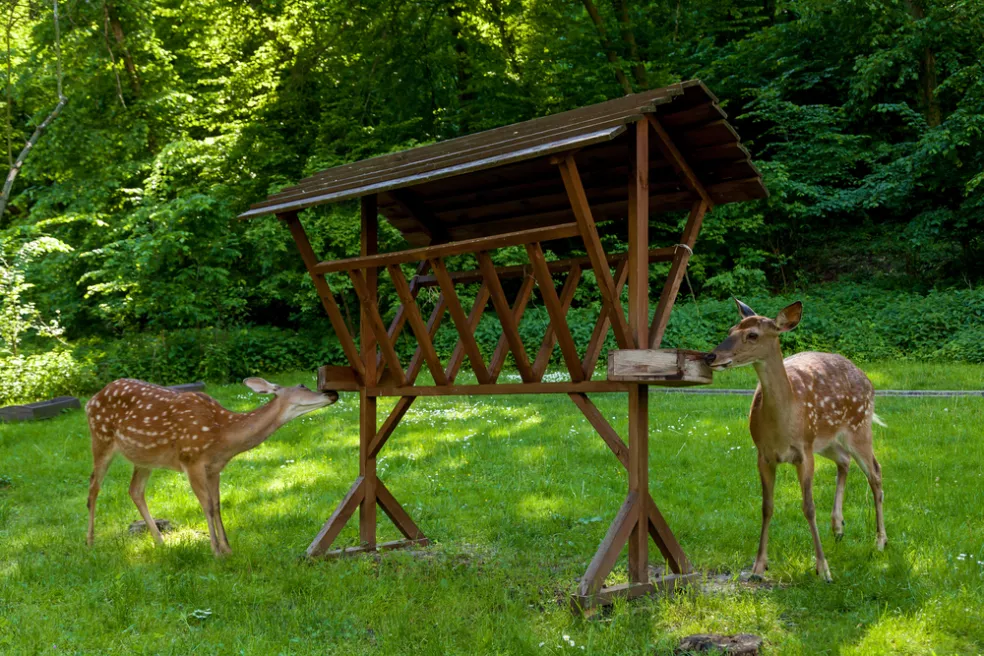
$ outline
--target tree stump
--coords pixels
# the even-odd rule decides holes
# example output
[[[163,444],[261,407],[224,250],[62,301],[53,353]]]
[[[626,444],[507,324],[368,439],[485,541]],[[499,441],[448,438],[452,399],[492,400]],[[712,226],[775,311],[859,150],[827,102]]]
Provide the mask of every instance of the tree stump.
[[[676,653],[678,654],[721,653],[731,655],[738,655],[757,656],[760,652],[763,641],[761,637],[751,634],[742,634],[727,636],[712,634],[699,634],[688,636],[682,639]]]

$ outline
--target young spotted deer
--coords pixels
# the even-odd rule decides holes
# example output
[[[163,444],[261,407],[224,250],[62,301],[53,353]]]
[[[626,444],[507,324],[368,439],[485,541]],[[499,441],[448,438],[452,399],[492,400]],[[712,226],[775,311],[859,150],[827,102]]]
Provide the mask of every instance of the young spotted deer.
[[[259,378],[247,378],[243,383],[256,393],[273,395],[274,399],[252,412],[238,413],[227,410],[209,396],[196,392],[182,393],[137,380],[122,379],[112,382],[90,399],[85,407],[91,435],[94,466],[90,481],[88,501],[89,517],[87,543],[93,544],[95,506],[101,483],[114,456],[118,451],[135,466],[129,493],[155,541],[162,544],[162,537],[148,509],[143,492],[152,469],[163,468],[184,472],[205,513],[213,552],[217,555],[231,553],[220,513],[219,481],[221,471],[232,458],[259,445],[281,426],[296,417],[334,403],[338,397],[336,392],[314,392],[303,386],[281,387]]]
[[[760,545],[752,573],[761,576],[767,568],[768,529],[772,514],[776,467],[778,463],[790,463],[796,466],[802,493],[804,514],[809,524],[815,548],[817,573],[831,582],[830,571],[823,552],[816,523],[813,497],[814,453],[833,459],[837,466],[837,481],[831,526],[837,540],[843,536],[844,524],[842,508],[845,486],[851,458],[855,460],[866,476],[873,493],[877,528],[876,545],[880,551],[887,542],[882,511],[882,474],[872,449],[872,421],[884,425],[874,412],[874,389],[867,376],[845,357],[831,353],[805,352],[783,359],[778,335],[797,327],[802,317],[802,304],[797,302],[783,309],[775,320],[758,315],[749,307],[736,299],[742,320],[729,330],[729,336],[705,357],[707,362],[715,371],[746,365],[753,365],[759,379],[749,416],[750,431],[757,450],[763,497]]]

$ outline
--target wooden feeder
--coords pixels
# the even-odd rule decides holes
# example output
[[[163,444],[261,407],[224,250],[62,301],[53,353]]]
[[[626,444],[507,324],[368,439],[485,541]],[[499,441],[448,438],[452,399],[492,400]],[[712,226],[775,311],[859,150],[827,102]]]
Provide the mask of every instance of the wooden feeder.
[[[705,213],[718,204],[764,198],[767,194],[760,176],[711,92],[700,81],[690,81],[542,118],[325,170],[253,206],[242,217],[275,214],[290,229],[350,366],[325,366],[319,370],[319,388],[356,391],[360,394],[360,474],[307,550],[308,556],[337,555],[424,544],[428,540],[377,474],[377,456],[418,396],[514,394],[567,394],[629,473],[627,495],[572,599],[580,610],[611,601],[615,596],[634,597],[692,582],[697,575],[650,494],[648,458],[648,386],[710,383],[710,374],[694,352],[648,351],[659,347]],[[361,249],[358,257],[320,262],[297,216],[302,208],[361,198]],[[566,317],[584,270],[592,270],[604,303],[585,352],[578,353]],[[535,288],[551,322],[536,354],[527,353],[517,330]],[[328,274],[348,275],[360,303],[359,346],[349,330],[328,281]],[[628,394],[628,444],[619,436],[588,396],[603,392]],[[690,211],[678,242],[650,248],[650,213]],[[486,362],[473,334],[490,301],[503,330],[496,349]],[[412,248],[401,252],[377,253],[378,215],[400,230]],[[595,222],[613,220],[627,228],[627,252],[606,253]],[[448,314],[459,338],[448,363],[439,361],[432,339]],[[670,262],[669,274],[649,324],[649,269],[652,262]],[[329,552],[332,543],[357,509],[362,546]],[[587,256],[547,262],[542,243],[572,239]],[[386,321],[377,304],[378,283],[387,276],[402,304]],[[377,543],[377,505],[394,521],[406,540],[384,544]],[[514,266],[496,266],[489,254],[498,248],[523,246],[529,262]],[[419,346],[409,363],[401,362],[393,345],[408,323]],[[648,572],[650,535],[673,573],[651,581]],[[628,542],[628,583],[605,588],[605,580]],[[595,369],[610,329],[620,350],[611,355],[608,379],[597,379]],[[543,382],[554,347],[559,345],[569,382]],[[478,260],[477,270],[449,271],[445,259],[468,253]],[[472,308],[463,307],[455,286],[481,283]],[[499,383],[502,368],[510,353],[522,382]],[[417,303],[418,294],[429,287],[437,302],[426,318]],[[394,410],[379,424],[377,398],[398,397]],[[476,384],[455,382],[465,363],[475,372]],[[432,373],[434,385],[415,384],[424,366]],[[628,284],[628,316],[619,298]],[[414,266],[409,280],[402,267]]]

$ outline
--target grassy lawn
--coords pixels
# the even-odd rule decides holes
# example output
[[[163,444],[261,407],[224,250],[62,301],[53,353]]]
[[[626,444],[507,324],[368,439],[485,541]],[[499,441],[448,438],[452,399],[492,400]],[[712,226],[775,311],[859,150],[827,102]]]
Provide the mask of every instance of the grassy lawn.
[[[157,471],[147,487],[150,511],[177,524],[162,548],[125,530],[139,515],[126,493],[131,467],[118,457],[107,476],[99,501],[94,549],[84,546],[87,482],[91,467],[88,432],[81,411],[34,425],[0,425],[0,475],[11,482],[0,490],[0,654],[481,654],[670,653],[680,636],[700,632],[751,632],[765,636],[770,654],[979,653],[984,647],[984,499],[982,484],[984,402],[981,398],[879,399],[877,411],[890,427],[875,429],[875,450],[883,466],[888,547],[883,554],[874,549],[874,515],[869,489],[859,469],[852,465],[845,506],[847,537],[837,544],[828,529],[836,468],[819,458],[816,488],[818,518],[835,583],[825,585],[814,575],[812,548],[792,467],[780,467],[770,545],[771,567],[766,584],[753,586],[736,581],[754,558],[760,522],[760,496],[754,449],[746,425],[749,397],[704,397],[652,394],[651,482],[653,494],[691,559],[702,571],[734,575],[702,593],[618,604],[611,613],[589,620],[572,617],[565,604],[625,495],[627,475],[567,397],[505,397],[420,399],[382,452],[379,474],[435,544],[423,556],[401,553],[310,563],[298,558],[357,475],[358,416],[356,395],[345,394],[337,405],[298,420],[228,466],[223,477],[223,516],[235,554],[220,562],[211,557],[204,517],[183,476]],[[981,368],[894,364],[869,367],[877,388],[981,388]],[[241,385],[211,386],[209,392],[233,410],[251,409],[262,401]],[[625,436],[625,395],[595,395],[595,402]],[[744,371],[720,375],[715,385],[740,388],[751,381]],[[355,545],[359,537],[352,521],[337,544]],[[380,512],[381,539],[396,539],[398,534]],[[312,381],[308,374],[272,377],[283,384]]]

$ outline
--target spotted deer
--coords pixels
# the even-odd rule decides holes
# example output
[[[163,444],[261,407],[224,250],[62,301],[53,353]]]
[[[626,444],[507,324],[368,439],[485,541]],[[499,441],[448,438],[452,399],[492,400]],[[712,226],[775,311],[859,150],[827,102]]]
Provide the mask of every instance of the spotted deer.
[[[887,542],[882,511],[883,494],[881,468],[872,450],[872,422],[885,425],[874,413],[874,389],[868,377],[848,359],[832,353],[804,352],[782,359],[779,335],[798,326],[802,316],[802,302],[794,303],[780,311],[775,320],[757,314],[749,307],[736,299],[742,321],[730,329],[728,337],[706,356],[706,361],[715,371],[752,364],[760,380],[753,398],[749,419],[750,432],[757,449],[763,499],[760,543],[752,573],[760,577],[767,568],[768,527],[773,513],[774,488],[777,463],[791,463],[796,467],[802,494],[802,508],[810,528],[815,548],[817,573],[829,582],[831,577],[818,532],[813,498],[814,454],[825,456],[837,464],[837,481],[832,517],[832,529],[836,539],[842,539],[844,530],[843,499],[850,462],[852,457],[866,476],[874,497],[876,524],[876,546],[881,551]]]
[[[256,393],[273,395],[273,399],[253,412],[241,413],[229,411],[208,395],[197,392],[179,392],[137,380],[122,379],[112,382],[91,398],[86,405],[94,463],[88,498],[89,517],[87,543],[93,544],[95,507],[101,483],[117,451],[134,465],[129,493],[155,541],[160,544],[163,540],[145,502],[145,487],[152,470],[162,468],[184,472],[206,516],[213,551],[217,556],[232,553],[220,515],[219,479],[221,471],[232,458],[259,445],[282,425],[299,416],[334,403],[339,398],[335,391],[314,392],[304,386],[282,387],[259,378],[246,378],[243,383]]]

